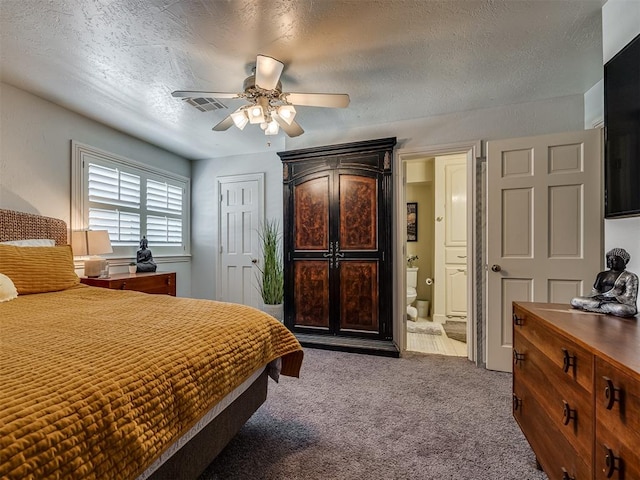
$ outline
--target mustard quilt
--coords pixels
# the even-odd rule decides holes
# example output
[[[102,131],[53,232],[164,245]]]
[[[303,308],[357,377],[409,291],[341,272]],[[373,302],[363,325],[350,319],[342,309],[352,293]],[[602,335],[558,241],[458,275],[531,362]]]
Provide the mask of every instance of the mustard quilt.
[[[282,375],[298,376],[304,352],[295,337],[275,319],[253,308],[235,304],[104,289],[81,285],[63,291],[22,296],[0,304],[0,478],[18,479],[33,478],[134,478],[145,470],[169,445],[190,428],[200,416],[257,370],[274,359],[282,356]]]

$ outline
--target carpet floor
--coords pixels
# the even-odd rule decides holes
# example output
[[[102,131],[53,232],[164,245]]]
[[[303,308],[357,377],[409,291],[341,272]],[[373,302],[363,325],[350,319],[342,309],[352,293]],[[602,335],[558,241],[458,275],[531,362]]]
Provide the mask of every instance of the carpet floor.
[[[511,414],[511,375],[478,368],[466,359],[436,355],[408,356],[398,359],[306,348],[300,379],[282,377],[279,384],[269,381],[268,399],[204,473],[199,480],[253,479],[258,480],[358,480],[362,479],[427,480],[543,480],[547,477],[535,468],[535,457]]]

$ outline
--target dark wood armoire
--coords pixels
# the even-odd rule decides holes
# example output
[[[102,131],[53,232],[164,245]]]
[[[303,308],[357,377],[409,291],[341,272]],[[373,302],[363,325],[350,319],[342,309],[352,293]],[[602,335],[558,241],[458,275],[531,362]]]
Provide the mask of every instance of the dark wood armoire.
[[[284,207],[284,226],[283,230],[285,269],[284,319],[286,326],[294,332],[303,345],[395,356],[399,353],[392,341],[393,322],[392,247],[392,162],[395,137],[368,141],[312,148],[278,153],[283,163]]]

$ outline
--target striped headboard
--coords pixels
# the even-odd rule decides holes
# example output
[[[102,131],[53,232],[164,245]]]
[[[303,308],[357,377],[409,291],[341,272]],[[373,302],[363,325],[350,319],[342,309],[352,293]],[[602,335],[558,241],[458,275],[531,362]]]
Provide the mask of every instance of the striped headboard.
[[[29,239],[51,239],[55,240],[56,245],[65,245],[68,243],[67,238],[67,228],[66,223],[62,220],[50,217],[3,209],[0,209],[0,242],[5,241]]]

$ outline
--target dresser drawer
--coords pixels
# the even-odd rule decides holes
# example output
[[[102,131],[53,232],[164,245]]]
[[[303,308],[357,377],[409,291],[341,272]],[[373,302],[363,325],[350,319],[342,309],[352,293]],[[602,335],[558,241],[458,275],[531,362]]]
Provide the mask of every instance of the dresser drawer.
[[[514,334],[518,334],[539,348],[555,367],[550,370],[562,372],[563,376],[558,377],[561,382],[570,381],[578,384],[588,392],[593,392],[593,355],[589,352],[555,330],[551,328],[538,318],[518,308],[514,308],[513,328]]]
[[[574,446],[559,431],[555,420],[549,417],[548,412],[539,402],[539,392],[532,390],[525,384],[520,383],[514,380],[513,415],[535,453],[538,461],[550,480],[563,480],[568,477],[576,480],[591,479],[591,463],[584,460]],[[565,472],[569,477],[564,476]]]
[[[611,365],[599,357],[596,361],[595,392],[596,426],[596,445],[595,450],[596,478],[633,479],[640,478],[640,380],[632,378],[632,376]],[[610,467],[621,463],[624,474],[617,470],[611,470]],[[622,459],[617,461],[606,461],[607,456]],[[607,477],[607,472],[612,475]]]
[[[513,369],[514,385],[522,384],[534,395],[538,404],[542,406],[559,435],[572,444],[582,460],[588,465],[592,464],[593,434],[593,420],[592,393],[575,382],[567,381],[566,374],[539,349],[525,338],[519,331],[514,333],[514,365]]]
[[[596,441],[594,456],[594,473],[596,479],[633,480],[640,479],[640,446],[638,443],[634,444],[630,444],[611,430],[602,429],[598,430],[600,423],[595,427],[598,431]]]

